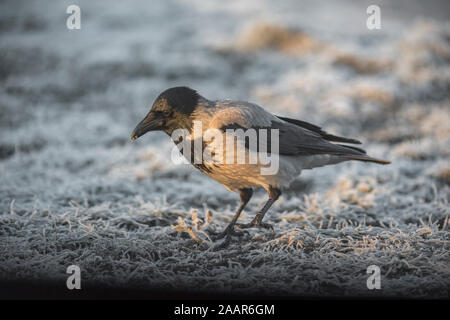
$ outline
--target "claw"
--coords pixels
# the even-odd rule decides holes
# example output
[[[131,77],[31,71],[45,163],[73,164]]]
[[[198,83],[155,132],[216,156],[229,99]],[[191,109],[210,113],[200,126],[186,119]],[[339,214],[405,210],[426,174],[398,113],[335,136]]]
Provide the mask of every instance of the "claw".
[[[236,236],[241,237],[245,235],[249,235],[249,232],[244,230],[240,231],[238,231],[233,228],[230,229],[228,226],[226,229],[221,232],[217,234],[214,234],[210,236],[213,241],[219,240],[229,236],[229,237],[234,236]]]
[[[228,247],[231,241],[231,236],[226,236],[224,241],[223,242],[219,244],[214,246],[213,249],[213,251],[218,251],[224,249]]]
[[[259,221],[252,220],[250,223],[242,224],[237,224],[235,225],[241,229],[252,228],[264,228],[273,232],[274,232],[274,228],[273,228],[272,224],[267,223]]]
[[[268,230],[269,230],[273,231],[271,232],[274,233],[274,229],[272,224],[260,222],[257,226],[258,227],[262,227]]]
[[[252,222],[243,224],[239,223],[236,223],[236,225],[234,225],[240,229],[244,229],[256,227],[256,225]]]

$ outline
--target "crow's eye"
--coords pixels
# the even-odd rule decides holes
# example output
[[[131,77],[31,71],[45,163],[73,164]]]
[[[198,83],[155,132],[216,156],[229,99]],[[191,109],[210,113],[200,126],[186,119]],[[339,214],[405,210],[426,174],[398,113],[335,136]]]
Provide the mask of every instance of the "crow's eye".
[[[160,116],[167,118],[169,118],[173,116],[173,112],[169,110],[155,110],[154,112]]]

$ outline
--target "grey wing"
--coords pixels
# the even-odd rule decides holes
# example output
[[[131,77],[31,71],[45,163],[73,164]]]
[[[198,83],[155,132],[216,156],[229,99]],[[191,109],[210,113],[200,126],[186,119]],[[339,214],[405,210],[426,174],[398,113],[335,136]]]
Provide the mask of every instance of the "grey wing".
[[[265,127],[270,126],[271,122],[279,119],[259,106],[248,102],[227,100],[223,100],[221,101],[217,101],[215,107],[215,114],[214,118],[211,122],[210,127],[220,129],[224,126],[231,126],[233,123],[241,128],[248,129],[254,127]]]
[[[218,110],[210,126],[224,132],[228,129],[234,130],[239,129],[247,130],[252,129],[256,130],[258,142],[255,147],[265,146],[264,150],[282,155],[305,155],[328,154],[349,154],[360,155],[366,153],[361,149],[335,144],[329,142],[323,138],[323,134],[308,129],[301,126],[290,123],[273,115],[257,105],[245,102],[221,101],[217,103]],[[275,144],[276,140],[272,135],[278,133],[278,149]],[[262,134],[261,130],[265,130],[267,134]],[[247,146],[251,147],[246,143]]]
[[[275,121],[271,124],[270,129],[278,130],[279,136],[279,154],[282,155],[305,155],[303,156],[320,154],[343,155],[364,155],[365,151],[358,148],[332,143],[323,138],[321,134],[306,129],[287,122],[277,122]]]
[[[286,117],[277,116],[278,118],[282,120],[304,128],[317,133],[324,139],[330,141],[337,142],[341,142],[355,144],[361,144],[361,142],[355,139],[342,137],[333,135],[328,133],[324,131],[318,126],[301,120],[288,118]]]
[[[369,157],[364,150],[356,147],[338,144],[334,144],[324,139],[321,133],[315,132],[299,126],[286,122],[282,123],[278,122],[272,122],[271,129],[275,129],[279,128],[279,155],[298,156],[305,156],[325,154],[336,156],[344,160],[355,160],[368,162],[372,162],[380,164],[388,164],[391,162]]]

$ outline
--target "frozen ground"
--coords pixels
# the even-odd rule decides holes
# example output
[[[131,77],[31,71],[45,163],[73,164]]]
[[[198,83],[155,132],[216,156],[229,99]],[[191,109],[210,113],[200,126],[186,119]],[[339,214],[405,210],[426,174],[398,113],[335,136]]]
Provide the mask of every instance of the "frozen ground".
[[[82,283],[103,286],[278,295],[448,297],[450,285],[449,183],[450,179],[450,47],[449,2],[427,1],[426,6],[410,1],[382,2],[382,30],[370,31],[365,28],[367,2],[284,1],[273,7],[273,1],[136,1],[130,2],[78,1],[82,11],[82,30],[70,31],[65,28],[65,10],[70,1],[13,1],[0,2],[0,280],[50,281],[65,282],[67,265],[76,264],[82,268]],[[189,85],[210,99],[229,98],[251,100],[280,115],[296,117],[322,126],[328,131],[362,140],[369,154],[394,162],[388,166],[358,163],[348,163],[305,172],[271,209],[266,219],[275,224],[275,233],[252,230],[247,238],[233,241],[228,250],[214,252],[207,232],[225,228],[236,208],[239,197],[188,166],[176,166],[169,161],[172,144],[164,134],[150,134],[132,144],[127,138],[160,91],[174,85]],[[381,290],[368,291],[366,268],[376,264],[382,269]],[[250,220],[267,196],[258,191],[241,220]]]

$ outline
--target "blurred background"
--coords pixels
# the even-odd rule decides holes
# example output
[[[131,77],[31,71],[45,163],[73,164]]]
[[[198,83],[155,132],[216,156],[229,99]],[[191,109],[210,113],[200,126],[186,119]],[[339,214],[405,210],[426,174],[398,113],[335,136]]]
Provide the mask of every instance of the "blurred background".
[[[188,286],[200,282],[200,288],[221,288],[225,290],[267,290],[274,292],[325,295],[365,290],[365,265],[368,258],[390,270],[390,294],[445,295],[449,286],[448,230],[450,165],[450,30],[448,1],[225,1],[176,0],[146,1],[76,1],[81,10],[81,30],[66,29],[67,9],[71,1],[12,1],[0,2],[0,275],[1,279],[65,279],[65,266],[78,262],[92,283],[131,285]],[[279,225],[275,239],[254,231],[251,242],[233,245],[227,260],[210,252],[205,230],[226,226],[239,198],[189,166],[176,166],[169,161],[172,144],[166,135],[154,132],[133,143],[128,140],[132,130],[149,109],[159,93],[171,86],[189,85],[208,99],[237,99],[255,102],[276,114],[315,123],[331,133],[360,139],[371,156],[392,160],[393,165],[381,167],[353,162],[305,172],[274,208],[268,218]],[[381,30],[368,30],[366,8],[373,3],[381,7]],[[249,218],[266,196],[258,192],[243,219]],[[340,260],[338,252],[352,254],[353,261]],[[254,263],[255,252],[264,257],[265,264]],[[186,233],[187,228],[193,229],[202,242]],[[296,258],[283,259],[293,249]],[[237,259],[235,250],[244,250]],[[399,236],[399,243],[388,239]],[[291,274],[303,277],[294,281]],[[236,260],[237,268],[228,262]]]

